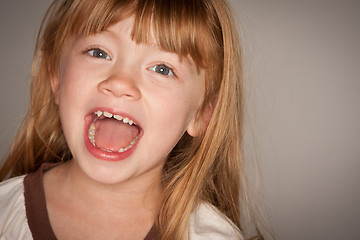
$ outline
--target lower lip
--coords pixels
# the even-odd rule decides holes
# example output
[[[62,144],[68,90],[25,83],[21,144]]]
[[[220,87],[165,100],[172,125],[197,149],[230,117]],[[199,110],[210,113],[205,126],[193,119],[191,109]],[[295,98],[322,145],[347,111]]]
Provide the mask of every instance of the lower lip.
[[[124,160],[127,158],[134,152],[141,137],[141,133],[140,133],[138,141],[128,150],[124,152],[120,153],[116,152],[107,152],[100,149],[93,145],[90,141],[88,137],[88,129],[89,123],[86,123],[85,125],[84,134],[85,132],[84,137],[85,145],[87,149],[90,153],[92,155],[98,159],[108,161],[119,161]]]

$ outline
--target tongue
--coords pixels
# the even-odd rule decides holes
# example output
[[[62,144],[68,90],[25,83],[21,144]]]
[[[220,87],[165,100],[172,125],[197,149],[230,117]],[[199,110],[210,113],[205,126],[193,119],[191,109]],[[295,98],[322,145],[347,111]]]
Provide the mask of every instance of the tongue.
[[[117,151],[121,148],[124,148],[130,144],[140,132],[136,126],[131,126],[120,121],[113,119],[106,118],[100,120],[100,119],[95,122],[96,131],[95,132],[95,136],[96,146],[105,149],[113,151]]]

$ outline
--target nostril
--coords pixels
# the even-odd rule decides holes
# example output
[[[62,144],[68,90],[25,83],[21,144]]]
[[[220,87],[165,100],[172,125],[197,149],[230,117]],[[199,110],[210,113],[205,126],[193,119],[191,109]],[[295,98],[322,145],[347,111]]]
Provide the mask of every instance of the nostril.
[[[101,92],[106,95],[108,95],[112,94],[112,91],[108,88],[99,86],[99,88],[98,88],[100,92]]]

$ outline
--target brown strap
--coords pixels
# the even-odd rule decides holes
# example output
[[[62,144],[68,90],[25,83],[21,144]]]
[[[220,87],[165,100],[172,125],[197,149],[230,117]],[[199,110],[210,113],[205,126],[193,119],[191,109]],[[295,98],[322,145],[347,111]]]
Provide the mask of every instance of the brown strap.
[[[161,238],[159,233],[156,227],[155,226],[154,224],[153,226],[147,235],[144,240],[160,240]]]
[[[57,165],[58,164],[43,164],[37,171],[29,174],[25,176],[24,181],[24,193],[26,212],[29,227],[33,236],[34,240],[56,240],[55,235],[51,227],[50,222],[48,215],[46,204],[43,182],[43,172]]]

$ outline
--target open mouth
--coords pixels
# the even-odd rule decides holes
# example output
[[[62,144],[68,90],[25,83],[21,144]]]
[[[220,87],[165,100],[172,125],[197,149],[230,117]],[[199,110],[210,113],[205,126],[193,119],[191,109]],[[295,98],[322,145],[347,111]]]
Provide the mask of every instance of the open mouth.
[[[122,153],[127,151],[135,145],[139,138],[140,132],[141,134],[141,129],[134,120],[130,119],[130,118],[115,114],[106,111],[96,110],[92,115],[92,122],[90,122],[88,129],[88,137],[93,146],[104,151],[111,153]]]

